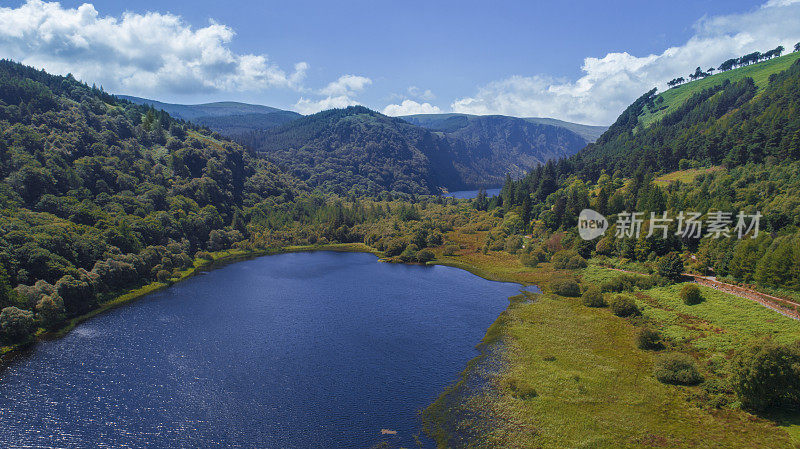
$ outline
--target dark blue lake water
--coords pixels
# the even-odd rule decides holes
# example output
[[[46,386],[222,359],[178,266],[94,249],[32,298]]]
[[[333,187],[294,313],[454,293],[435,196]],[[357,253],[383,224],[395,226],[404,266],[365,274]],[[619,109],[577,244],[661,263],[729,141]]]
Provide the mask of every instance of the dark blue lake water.
[[[449,197],[453,197],[457,199],[469,199],[476,198],[478,194],[479,190],[466,190],[462,191],[457,191],[451,192],[443,196]],[[486,189],[487,196],[490,197],[499,195],[501,188],[494,188],[492,189]]]
[[[278,255],[232,264],[193,278],[84,323],[62,339],[42,343],[0,373],[0,447],[96,447],[133,448],[204,447],[267,448],[366,448],[385,441],[392,447],[416,447],[413,436],[421,434],[418,411],[431,403],[458,375],[477,353],[475,346],[520,287],[515,284],[489,282],[460,269],[379,263],[372,254],[316,252]],[[381,435],[382,428],[397,431],[396,435]]]

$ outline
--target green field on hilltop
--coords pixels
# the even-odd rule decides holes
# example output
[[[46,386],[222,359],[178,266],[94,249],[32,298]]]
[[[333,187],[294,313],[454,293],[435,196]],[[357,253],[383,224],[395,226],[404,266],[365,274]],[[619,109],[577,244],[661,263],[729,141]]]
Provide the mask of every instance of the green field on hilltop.
[[[794,52],[783,56],[759,63],[723,72],[670,89],[659,94],[656,98],[656,103],[660,107],[654,112],[650,112],[646,107],[639,117],[640,123],[646,127],[655,122],[676,109],[694,94],[722,83],[726,80],[733,82],[749,77],[753,79],[759,89],[763,88],[768,82],[770,75],[786,70],[797,60],[800,59],[800,52]],[[663,98],[663,102],[659,103],[658,97]]]

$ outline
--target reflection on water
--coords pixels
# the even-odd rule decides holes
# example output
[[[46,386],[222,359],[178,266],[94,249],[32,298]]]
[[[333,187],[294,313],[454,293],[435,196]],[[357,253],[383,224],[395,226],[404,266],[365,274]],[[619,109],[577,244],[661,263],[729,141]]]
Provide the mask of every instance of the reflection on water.
[[[431,403],[477,353],[474,346],[508,303],[507,298],[519,292],[519,285],[490,282],[456,268],[382,264],[369,254],[318,252],[271,256],[229,265],[88,321],[60,340],[43,342],[0,374],[0,447],[190,447],[319,448],[366,447],[385,441],[392,447],[415,447],[414,436],[421,432],[417,411]]]

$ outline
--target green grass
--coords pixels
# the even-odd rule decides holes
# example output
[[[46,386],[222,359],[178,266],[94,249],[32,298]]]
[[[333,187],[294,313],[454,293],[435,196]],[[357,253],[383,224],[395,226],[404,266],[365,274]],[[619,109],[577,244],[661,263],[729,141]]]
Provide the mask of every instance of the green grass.
[[[652,375],[655,354],[636,349],[634,342],[635,328],[630,321],[613,316],[608,310],[583,307],[578,300],[545,295],[530,303],[518,303],[509,308],[506,323],[508,369],[500,375],[498,382],[502,393],[490,406],[497,426],[486,438],[487,447],[598,448],[683,447],[687,448],[718,447],[754,448],[764,446],[774,448],[794,446],[788,434],[762,420],[736,410],[711,410],[698,407],[688,399],[699,387],[684,388],[661,384]],[[536,393],[520,396],[519,391]]]
[[[670,89],[661,93],[657,97],[663,98],[663,102],[656,104],[660,109],[653,113],[646,109],[639,119],[641,124],[646,127],[657,121],[669,113],[675,110],[694,94],[711,87],[721,84],[725,79],[735,82],[748,77],[753,78],[758,88],[761,89],[766,86],[770,75],[788,69],[796,60],[800,59],[800,52],[796,52],[756,64],[720,73]]]
[[[643,312],[643,317],[648,318],[668,336],[681,343],[686,343],[695,349],[710,353],[728,353],[767,336],[773,336],[779,343],[791,343],[800,340],[800,322],[777,313],[752,301],[722,292],[709,287],[700,286],[704,299],[702,303],[690,306],[683,303],[679,296],[680,290],[684,283],[648,290],[638,295],[637,302]]]
[[[711,166],[713,167],[699,168],[695,168],[676,171],[662,175],[653,180],[655,184],[661,187],[665,187],[672,183],[679,181],[683,183],[692,183],[696,178],[702,174],[707,174],[722,170],[723,168],[719,166]]]

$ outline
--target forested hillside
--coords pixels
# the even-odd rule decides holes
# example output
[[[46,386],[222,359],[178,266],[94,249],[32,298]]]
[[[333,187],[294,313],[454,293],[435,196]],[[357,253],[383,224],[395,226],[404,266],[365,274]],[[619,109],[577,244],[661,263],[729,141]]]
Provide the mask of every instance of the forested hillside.
[[[573,154],[585,145],[586,139],[562,126],[533,123],[524,119],[500,116],[474,116],[454,115],[434,120],[426,116],[399,118],[391,118],[362,107],[351,107],[343,110],[326,111],[294,121],[280,127],[254,133],[240,141],[314,186],[332,192],[376,193],[385,190],[412,193],[438,193],[443,189],[454,190],[500,185],[508,174],[514,177],[522,176],[527,170],[548,160]]]
[[[439,193],[441,187],[456,189],[467,187],[464,176],[471,168],[468,160],[461,161],[446,140],[425,129],[411,125],[400,119],[388,117],[360,106],[335,109],[304,117],[277,128],[254,133],[243,142],[264,157],[282,166],[311,186],[330,192],[343,193],[351,192],[373,194],[386,190],[420,194]]]
[[[692,164],[737,166],[747,162],[762,163],[773,157],[779,160],[796,159],[800,134],[800,118],[797,113],[800,102],[800,65],[796,62],[783,71],[771,74],[760,90],[753,78],[744,77],[732,82],[737,77],[729,76],[740,70],[752,73],[756,66],[750,66],[707,78],[695,83],[706,82],[715,77],[726,75],[722,82],[698,91],[659,120],[646,127],[639,118],[645,111],[659,105],[655,90],[648,92],[627,108],[613,125],[593,144],[570,161],[569,169],[596,180],[603,170],[610,174],[617,170],[629,175],[641,166],[649,171],[670,171],[680,168],[682,159],[684,168]],[[675,89],[690,88],[690,84]],[[789,55],[782,58],[793,58]]]
[[[607,216],[613,224],[618,214],[628,210],[642,212],[646,220],[653,213],[669,212],[673,218],[681,211],[699,212],[707,220],[711,211],[724,211],[734,217],[740,212],[762,215],[758,239],[733,236],[720,238],[679,238],[675,236],[677,223],[672,222],[668,240],[657,234],[647,239],[647,222],[640,238],[616,238],[612,229],[601,239],[583,244],[585,253],[645,262],[677,252],[695,256],[686,264],[699,273],[725,276],[735,282],[754,282],[764,287],[800,290],[800,118],[800,62],[795,62],[785,71],[772,74],[763,89],[758,90],[753,79],[745,77],[736,82],[728,81],[697,93],[676,109],[648,127],[641,126],[637,117],[652,99],[654,92],[649,92],[633,103],[598,141],[575,156],[534,169],[520,181],[507,183],[500,195],[504,210],[515,210],[549,233],[574,229],[580,210],[589,207]],[[655,183],[659,174],[685,168],[686,182],[680,181],[682,172],[675,172]],[[691,167],[709,167],[690,176]]]
[[[36,312],[44,326],[56,326],[64,317],[77,315],[94,307],[100,299],[124,288],[158,279],[164,281],[193,263],[197,251],[226,249],[249,236],[248,225],[262,211],[294,199],[307,188],[266,161],[252,158],[238,144],[210,136],[210,132],[147,107],[135,105],[68,77],[54,76],[4,59],[0,64],[0,288],[0,308],[13,305],[20,320]]]
[[[254,131],[262,130],[281,125],[301,117],[298,113],[271,107],[234,102],[220,102],[189,105],[165,103],[148,99],[130,96],[120,95],[118,97],[140,105],[151,106],[157,110],[163,110],[175,118],[191,122],[208,128],[228,138],[239,139]]]

